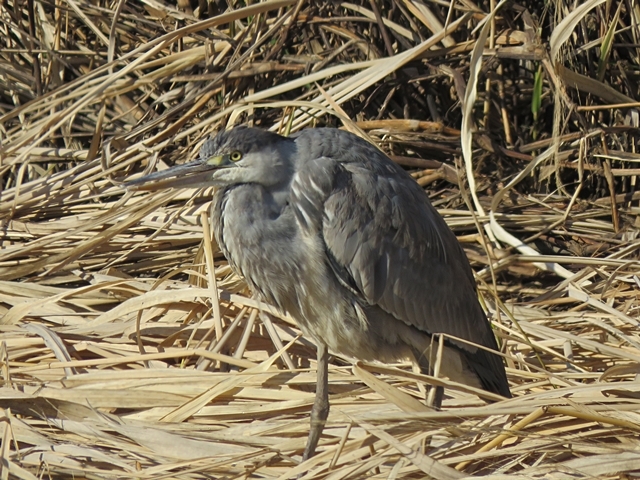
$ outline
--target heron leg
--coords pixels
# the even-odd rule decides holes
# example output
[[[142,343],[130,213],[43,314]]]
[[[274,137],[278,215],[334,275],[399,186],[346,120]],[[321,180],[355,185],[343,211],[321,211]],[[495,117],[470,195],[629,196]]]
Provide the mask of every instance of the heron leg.
[[[318,343],[317,348],[317,374],[316,397],[311,412],[311,419],[310,430],[303,456],[303,462],[313,456],[325,424],[329,411],[328,384],[328,350],[326,345],[322,343]]]
[[[444,393],[444,387],[440,386],[434,386],[432,385],[428,387],[427,392],[426,404],[431,407],[437,410],[440,410],[442,404]]]
[[[430,353],[429,366],[433,368],[432,375],[436,377],[436,378],[440,376],[440,371],[442,362],[444,347],[444,336],[439,334],[431,337],[432,345],[429,351]],[[440,386],[430,386],[428,392],[426,401],[427,405],[438,410],[440,410],[442,404],[444,393],[444,387]],[[438,347],[436,351],[433,344],[436,339],[438,343]]]

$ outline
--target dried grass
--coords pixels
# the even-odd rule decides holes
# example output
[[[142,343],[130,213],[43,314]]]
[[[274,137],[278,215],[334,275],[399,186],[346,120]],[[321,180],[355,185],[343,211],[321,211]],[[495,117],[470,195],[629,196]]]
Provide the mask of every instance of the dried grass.
[[[0,3],[1,242],[0,259],[0,439],[0,478],[295,478],[467,478],[634,478],[640,475],[640,386],[638,191],[640,8],[631,0],[599,1],[533,6],[457,3],[399,0],[353,4],[278,0],[218,11],[220,3],[201,1],[195,11],[157,2],[13,1]],[[372,140],[412,173],[461,239],[476,270],[481,295],[503,349],[515,398],[486,405],[471,388],[413,373],[409,365],[369,365],[334,356],[330,369],[331,413],[317,456],[300,464],[315,381],[315,350],[290,320],[252,298],[210,241],[207,215],[209,192],[175,191],[149,195],[124,193],[119,182],[136,174],[191,159],[204,139],[216,130],[239,121],[287,133],[311,125],[340,125]],[[442,411],[431,412],[422,402],[424,381],[449,386]]]

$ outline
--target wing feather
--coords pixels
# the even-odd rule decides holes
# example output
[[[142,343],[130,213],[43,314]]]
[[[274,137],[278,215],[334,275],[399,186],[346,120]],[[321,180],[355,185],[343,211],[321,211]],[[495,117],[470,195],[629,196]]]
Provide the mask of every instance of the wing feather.
[[[476,298],[475,285],[467,260],[455,237],[428,201],[427,197],[417,184],[414,189],[398,171],[382,176],[360,166],[344,165],[338,175],[347,177],[324,201],[325,216],[322,232],[327,249],[337,262],[352,278],[363,299],[370,305],[377,305],[401,320],[429,333],[446,333],[470,340],[479,325],[471,319],[481,317],[485,323]],[[376,188],[363,190],[362,185],[375,185]]]
[[[395,318],[427,334],[444,333],[494,349],[497,345],[489,324],[477,300],[475,282],[468,260],[455,236],[429,201],[423,190],[404,171],[371,145],[350,135],[348,147],[342,136],[346,134],[341,131],[330,147],[326,145],[322,151],[310,153],[312,159],[298,175],[299,182],[306,176],[315,176],[322,170],[322,192],[314,202],[323,204],[322,223],[318,230],[326,246],[329,262],[341,283],[356,292],[362,305],[377,306]],[[478,364],[476,371],[489,390],[508,395],[509,391],[503,364],[499,357],[461,342],[452,344]]]

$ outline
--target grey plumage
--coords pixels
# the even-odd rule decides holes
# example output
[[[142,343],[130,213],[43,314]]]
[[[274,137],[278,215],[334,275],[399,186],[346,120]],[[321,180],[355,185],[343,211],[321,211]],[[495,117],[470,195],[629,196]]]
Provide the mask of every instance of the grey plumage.
[[[137,185],[187,186],[215,186],[212,208],[215,238],[231,265],[263,299],[295,318],[303,332],[330,350],[364,360],[392,361],[414,357],[426,372],[432,334],[444,333],[497,351],[495,338],[477,299],[475,283],[469,263],[457,239],[414,180],[374,146],[352,134],[336,129],[308,129],[288,138],[260,130],[237,126],[205,142],[197,161],[132,182]],[[442,374],[459,381],[508,397],[510,393],[501,357],[454,339],[446,339]]]

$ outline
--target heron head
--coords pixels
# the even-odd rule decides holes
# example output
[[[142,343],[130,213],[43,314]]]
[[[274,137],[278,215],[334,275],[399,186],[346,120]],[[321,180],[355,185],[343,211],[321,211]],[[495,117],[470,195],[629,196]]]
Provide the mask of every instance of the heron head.
[[[126,187],[133,190],[156,190],[174,187],[190,188],[211,187],[222,187],[250,183],[256,183],[268,187],[274,187],[289,182],[294,171],[295,144],[293,140],[270,132],[248,127],[236,127],[230,130],[223,131],[206,141],[200,149],[200,154],[197,160],[162,171],[153,173],[127,183]]]

